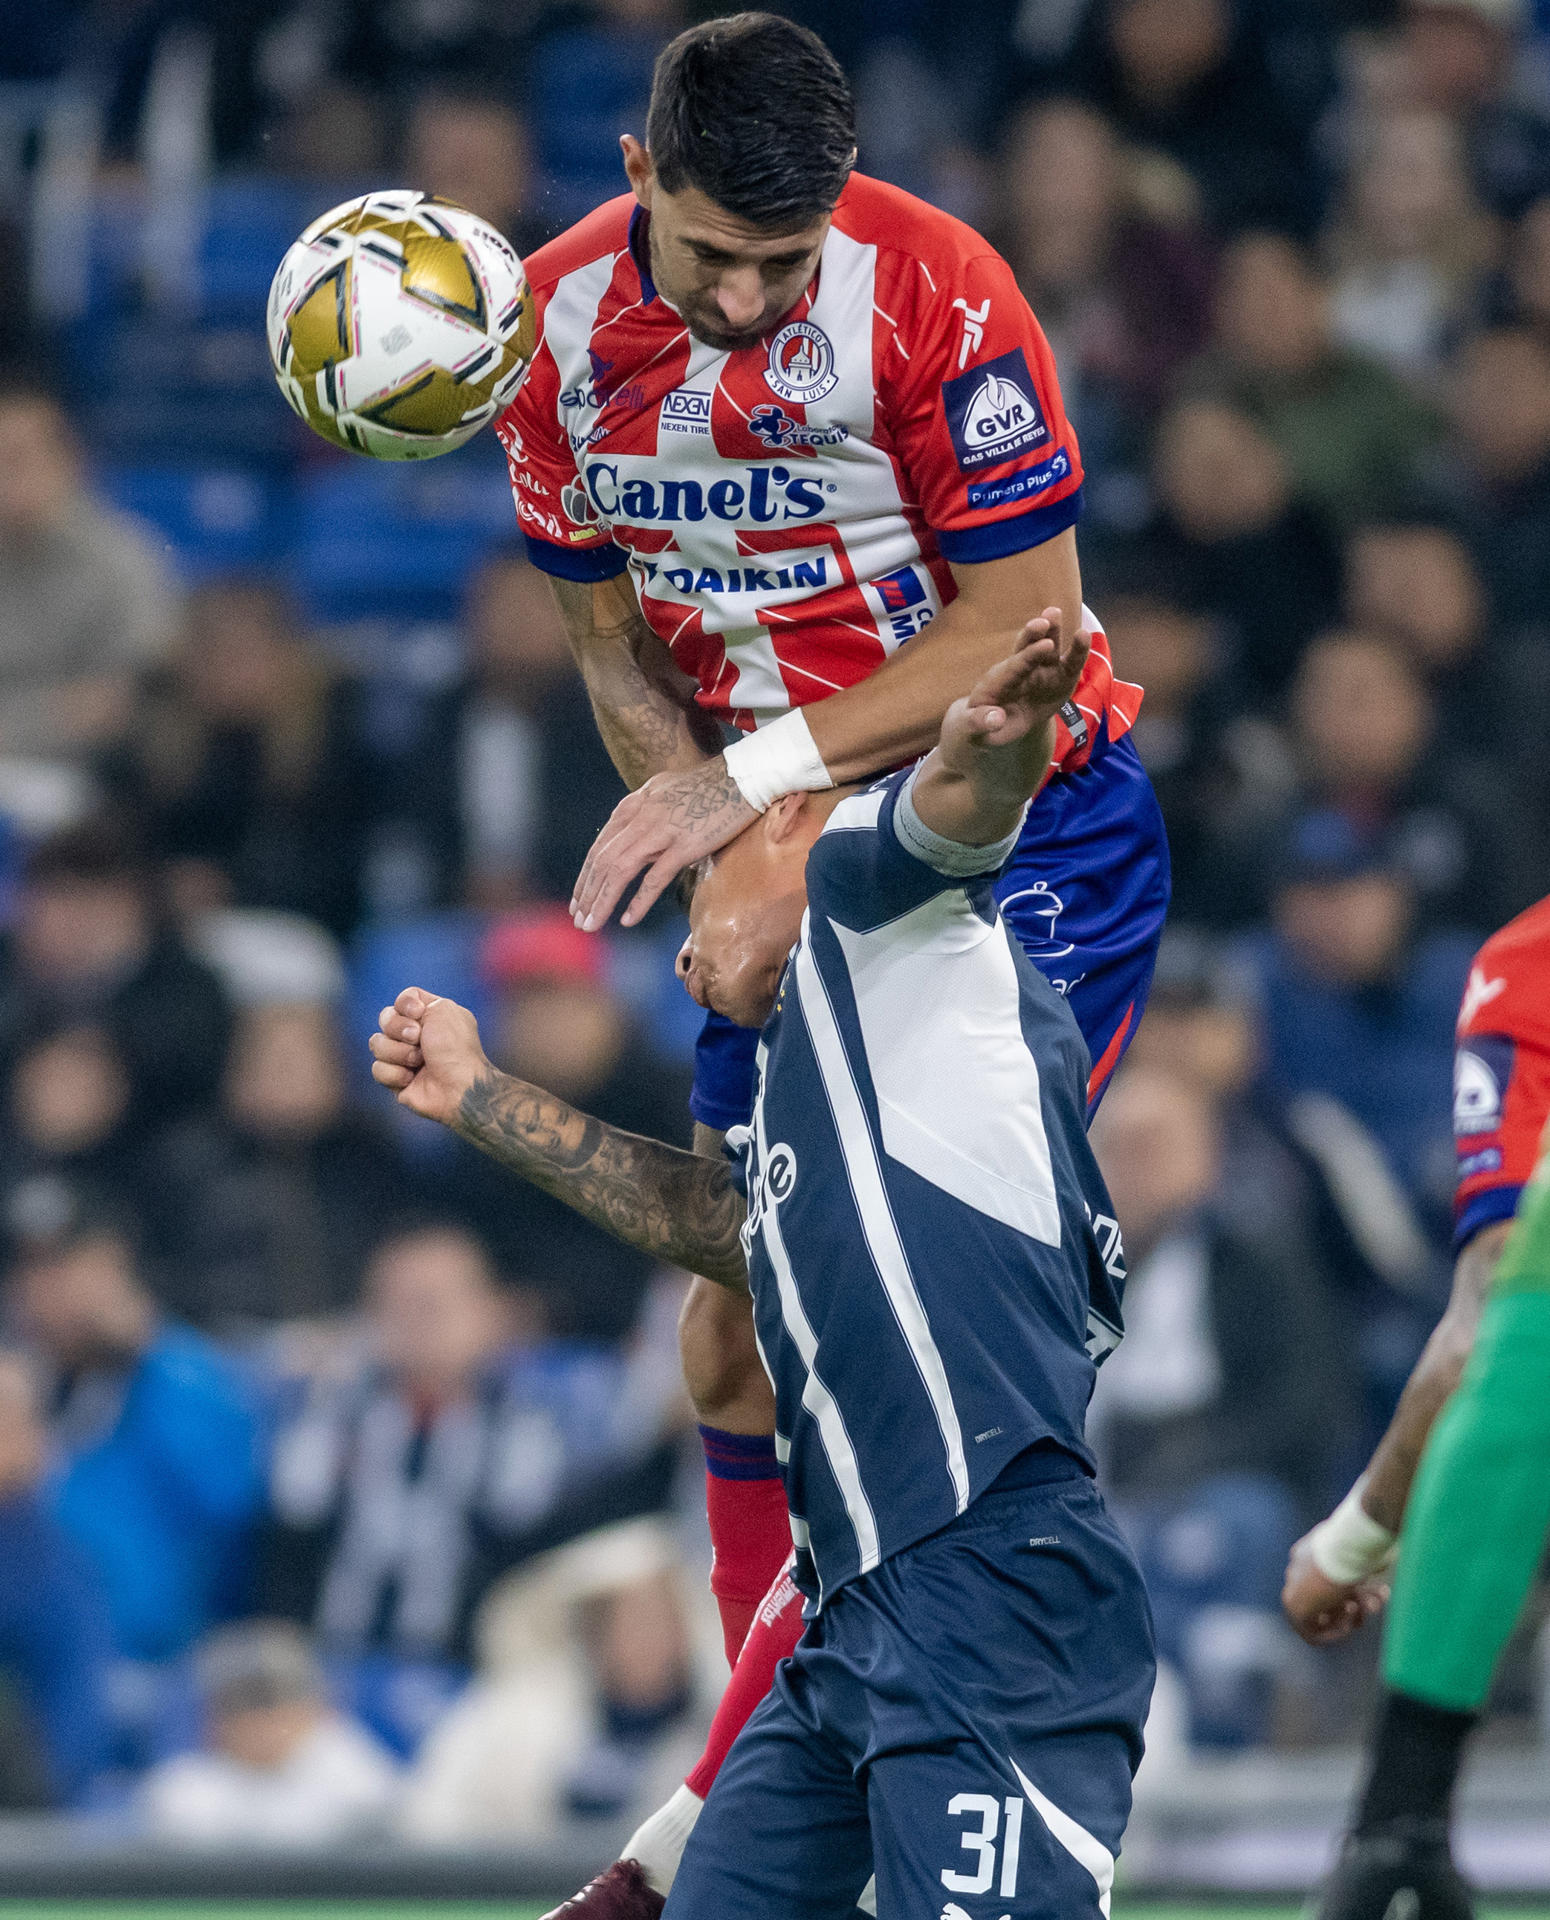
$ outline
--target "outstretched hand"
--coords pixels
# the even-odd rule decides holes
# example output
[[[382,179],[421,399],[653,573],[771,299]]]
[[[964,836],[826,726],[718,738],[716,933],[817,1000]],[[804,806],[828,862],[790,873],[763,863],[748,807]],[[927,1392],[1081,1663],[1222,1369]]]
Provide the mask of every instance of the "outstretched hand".
[[[1331,1645],[1346,1638],[1382,1609],[1389,1596],[1388,1582],[1380,1577],[1358,1582],[1340,1582],[1330,1579],[1315,1563],[1309,1534],[1295,1542],[1289,1556],[1281,1599],[1289,1622],[1302,1639],[1314,1646]]]
[[[1068,641],[1063,640],[1061,609],[1052,606],[1024,626],[1013,653],[986,671],[967,695],[954,702],[944,719],[939,747],[944,761],[954,772],[967,772],[971,757],[988,749],[1014,746],[1058,713],[1074,692],[1090,650],[1091,635],[1079,629]]]
[[[372,1079],[395,1094],[400,1106],[449,1127],[455,1125],[466,1091],[494,1068],[482,1049],[475,1015],[458,1003],[409,986],[379,1015],[379,1031],[371,1035]]]
[[[620,919],[623,926],[635,926],[680,872],[720,849],[758,817],[730,775],[720,754],[690,769],[660,773],[620,801],[590,848],[569,905],[576,924],[590,933],[604,926],[635,876],[644,876]]]

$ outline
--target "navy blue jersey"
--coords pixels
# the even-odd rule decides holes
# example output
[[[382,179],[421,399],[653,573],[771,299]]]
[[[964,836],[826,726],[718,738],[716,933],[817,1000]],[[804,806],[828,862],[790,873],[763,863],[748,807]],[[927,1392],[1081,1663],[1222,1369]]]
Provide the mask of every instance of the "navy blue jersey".
[[[914,814],[908,771],[840,803],[807,860],[808,915],[761,1039],[759,1089],[752,1126],[728,1137],[749,1202],[745,1237],[760,1345],[777,1394],[777,1433],[804,1585],[821,1597],[960,1516],[1016,1454],[1041,1441],[1063,1447],[1091,1471],[1083,1427],[1096,1362],[1119,1338],[1123,1264],[1112,1208],[1084,1134],[1089,1055],[1069,1006],[1031,965],[998,913],[990,882],[1013,845],[968,849],[930,833]]]

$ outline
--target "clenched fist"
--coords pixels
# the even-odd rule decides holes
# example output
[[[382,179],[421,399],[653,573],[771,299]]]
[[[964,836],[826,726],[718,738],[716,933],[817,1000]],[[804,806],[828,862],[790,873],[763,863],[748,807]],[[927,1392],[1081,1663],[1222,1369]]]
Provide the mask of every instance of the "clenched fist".
[[[394,1093],[400,1104],[417,1114],[454,1128],[465,1093],[480,1079],[495,1072],[482,1047],[475,1015],[458,1003],[409,986],[379,1015],[379,1030],[370,1037],[373,1079]]]

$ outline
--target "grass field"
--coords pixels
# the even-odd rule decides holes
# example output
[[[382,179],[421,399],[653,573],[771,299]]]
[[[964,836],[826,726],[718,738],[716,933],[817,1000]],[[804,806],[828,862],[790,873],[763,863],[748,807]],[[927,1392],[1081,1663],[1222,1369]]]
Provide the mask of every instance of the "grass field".
[[[545,1908],[541,1904],[420,1900],[412,1902],[342,1901],[333,1902],[85,1901],[0,1900],[0,1920],[428,1920],[537,1920]],[[1300,1907],[1279,1901],[1248,1905],[1171,1903],[1134,1900],[1116,1903],[1113,1920],[1300,1920]],[[1550,1920],[1550,1905],[1482,1906],[1479,1920]]]

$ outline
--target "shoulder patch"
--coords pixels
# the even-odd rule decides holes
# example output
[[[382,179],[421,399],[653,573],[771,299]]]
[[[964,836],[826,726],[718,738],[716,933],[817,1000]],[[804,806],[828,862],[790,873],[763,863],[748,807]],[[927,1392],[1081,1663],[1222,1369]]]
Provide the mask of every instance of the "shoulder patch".
[[[947,423],[960,470],[967,471],[1008,459],[1049,439],[1049,433],[1023,349],[1019,346],[944,383],[942,391]]]

